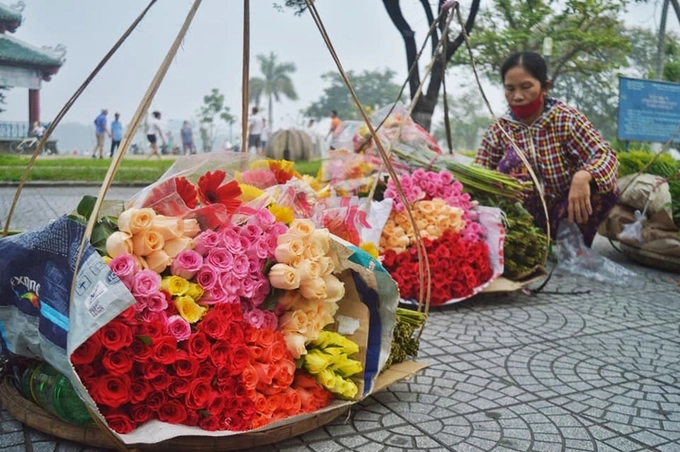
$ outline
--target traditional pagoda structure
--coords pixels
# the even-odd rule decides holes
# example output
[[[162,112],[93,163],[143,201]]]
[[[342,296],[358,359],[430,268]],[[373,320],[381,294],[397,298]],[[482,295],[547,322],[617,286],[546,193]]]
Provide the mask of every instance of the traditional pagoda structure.
[[[40,89],[43,81],[49,81],[58,71],[64,61],[63,55],[58,55],[54,52],[38,48],[9,35],[18,29],[22,22],[22,15],[20,10],[5,5],[0,2],[0,86],[15,88],[27,88],[29,108],[28,121],[29,132],[32,124],[37,121],[41,121],[40,114]]]

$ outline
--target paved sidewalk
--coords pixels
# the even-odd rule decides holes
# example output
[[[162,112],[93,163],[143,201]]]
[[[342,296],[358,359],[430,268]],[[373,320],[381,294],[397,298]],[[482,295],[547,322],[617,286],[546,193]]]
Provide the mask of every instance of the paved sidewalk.
[[[636,272],[637,276],[617,284],[602,284],[581,276],[555,274],[543,292],[532,296],[518,292],[506,295],[482,295],[453,306],[433,310],[421,341],[421,360],[430,367],[409,381],[398,383],[360,403],[348,416],[317,430],[261,450],[280,451],[509,451],[680,451],[680,275],[638,267],[613,250],[607,241],[597,238],[595,249]],[[29,228],[74,209],[82,193],[96,194],[97,189],[27,188],[23,196],[12,228]],[[93,451],[97,450],[63,442],[23,427],[3,411],[1,416],[0,451]],[[0,220],[4,221],[14,190],[0,187]],[[112,189],[111,199],[124,199],[137,189]]]

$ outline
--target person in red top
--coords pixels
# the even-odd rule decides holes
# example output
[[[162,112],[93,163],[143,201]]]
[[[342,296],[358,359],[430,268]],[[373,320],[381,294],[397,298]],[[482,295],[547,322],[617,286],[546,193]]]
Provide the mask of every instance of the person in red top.
[[[618,198],[618,191],[616,183],[619,165],[616,153],[582,113],[559,100],[547,96],[552,85],[547,76],[547,66],[543,57],[534,52],[520,52],[509,57],[500,70],[509,111],[487,130],[475,159],[475,163],[528,181],[529,174],[508,137],[512,139],[531,165],[543,188],[549,216],[551,235],[555,237],[560,220],[576,221],[581,231],[586,245],[591,246],[598,227],[605,219]],[[546,219],[538,193],[534,190],[534,194],[523,204],[534,217],[537,226],[546,229]]]

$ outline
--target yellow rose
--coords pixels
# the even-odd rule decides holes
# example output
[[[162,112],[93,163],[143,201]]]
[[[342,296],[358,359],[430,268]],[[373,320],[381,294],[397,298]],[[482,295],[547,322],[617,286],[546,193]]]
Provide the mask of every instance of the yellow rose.
[[[336,383],[336,376],[334,372],[327,368],[322,370],[316,374],[317,380],[321,385],[328,389],[332,391],[335,387]]]
[[[119,230],[132,234],[136,234],[142,231],[148,230],[151,226],[151,224],[156,215],[152,208],[145,208],[137,209],[133,208],[125,211],[120,214],[118,220],[118,226]]]
[[[171,264],[172,259],[168,256],[166,252],[162,250],[158,250],[151,253],[144,258],[143,258],[146,264],[146,268],[154,271],[160,274]]]
[[[331,369],[343,377],[347,378],[361,372],[363,370],[361,362],[353,359],[349,359],[346,354],[342,354],[337,358],[331,366]]]
[[[323,278],[318,278],[314,279],[311,279],[299,284],[301,294],[306,298],[312,300],[322,300],[326,298],[326,284]]]
[[[183,236],[183,224],[182,220],[176,217],[171,217],[160,215],[156,215],[152,221],[150,226],[150,230],[157,232],[162,235],[165,240],[169,240]]]
[[[191,283],[184,278],[177,276],[167,276],[162,279],[161,284],[161,289],[168,291],[172,296],[181,296],[186,295],[190,288]]]
[[[308,351],[304,358],[303,367],[307,370],[312,374],[316,374],[321,371],[327,368],[329,365],[332,357],[325,353],[319,349],[313,349]]]
[[[270,270],[268,275],[271,286],[277,288],[287,290],[297,289],[300,285],[300,277],[296,269],[286,264],[280,263],[276,263]]]
[[[345,293],[345,287],[343,282],[333,275],[327,275],[323,277],[324,284],[325,282],[326,294],[325,301],[336,302],[340,300],[344,297]]]
[[[291,224],[288,233],[295,234],[299,236],[304,239],[309,238],[316,229],[316,227],[312,221],[308,219],[295,219]]]
[[[309,323],[309,318],[305,312],[301,310],[295,310],[293,311],[288,311],[283,314],[279,320],[278,330],[285,334],[289,332],[299,333],[305,335],[307,327]]]
[[[104,263],[108,265],[112,260],[112,258],[108,256],[103,256],[102,259],[103,259]]]
[[[321,267],[319,263],[308,259],[302,259],[298,266],[296,267],[300,276],[300,283],[302,284],[311,279],[315,279],[321,277]]]
[[[198,322],[203,316],[207,312],[207,308],[200,305],[195,302],[191,297],[187,296],[180,296],[173,300],[177,308],[179,315],[187,321],[192,324]]]
[[[189,283],[189,287],[186,293],[186,295],[190,297],[196,301],[199,301],[202,296],[203,296],[204,290],[199,284],[193,283]]]
[[[354,398],[358,392],[358,388],[352,380],[343,378],[340,376],[336,376],[335,385],[333,392],[342,396],[349,399]]]
[[[289,264],[297,257],[302,256],[304,251],[304,243],[301,237],[291,234],[282,234],[277,241],[278,244],[275,250],[275,257],[278,262]]]
[[[194,248],[195,244],[193,239],[188,237],[181,237],[173,239],[166,240],[163,248],[166,253],[172,258],[176,257],[179,253],[185,250]]]
[[[289,333],[284,335],[284,338],[288,349],[291,353],[294,359],[298,359],[301,356],[306,354],[307,352],[305,345],[305,338],[301,334],[297,333]]]
[[[148,230],[136,234],[132,236],[133,250],[134,254],[141,256],[147,256],[153,252],[156,251],[162,250],[165,242],[162,235],[155,231]]]
[[[125,232],[121,231],[115,231],[107,238],[106,245],[106,250],[108,255],[113,258],[123,254],[128,254],[133,252],[133,243],[131,239],[131,235]]]

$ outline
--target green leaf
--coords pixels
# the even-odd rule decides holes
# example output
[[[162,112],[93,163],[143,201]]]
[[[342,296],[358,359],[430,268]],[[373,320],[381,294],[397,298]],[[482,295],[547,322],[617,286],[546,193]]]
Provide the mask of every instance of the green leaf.
[[[148,336],[137,336],[137,340],[138,339],[141,341],[146,345],[150,346],[152,345],[152,341],[150,337]]]
[[[281,291],[280,289],[272,288],[262,305],[262,310],[272,311],[276,308]]]
[[[93,196],[85,195],[81,200],[77,208],[77,213],[83,217],[87,220],[89,220],[94,208],[97,198]]]

